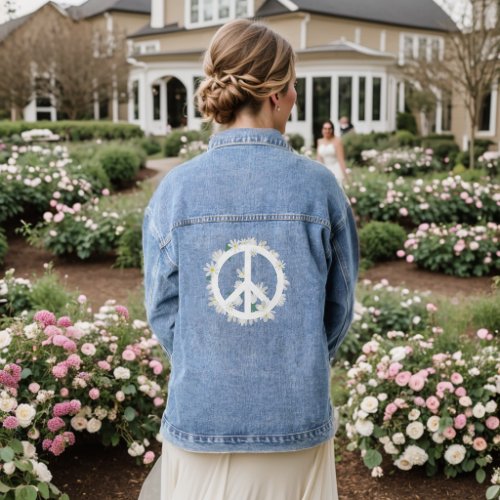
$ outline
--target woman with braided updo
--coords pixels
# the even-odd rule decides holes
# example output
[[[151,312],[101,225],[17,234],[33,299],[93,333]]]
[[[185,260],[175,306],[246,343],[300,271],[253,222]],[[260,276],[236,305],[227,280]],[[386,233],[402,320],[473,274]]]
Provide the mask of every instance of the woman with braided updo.
[[[144,213],[143,238],[146,313],[151,327],[170,361],[167,404],[162,419],[163,452],[140,493],[143,500],[335,500],[337,495],[333,441],[335,425],[330,396],[330,366],[346,334],[352,318],[358,263],[358,246],[354,220],[346,197],[332,174],[320,164],[294,153],[282,135],[295,101],[295,55],[289,43],[266,26],[249,20],[238,20],[222,26],[215,35],[203,61],[206,77],[197,90],[198,108],[205,118],[226,127],[211,138],[207,152],[172,170],[160,184]]]

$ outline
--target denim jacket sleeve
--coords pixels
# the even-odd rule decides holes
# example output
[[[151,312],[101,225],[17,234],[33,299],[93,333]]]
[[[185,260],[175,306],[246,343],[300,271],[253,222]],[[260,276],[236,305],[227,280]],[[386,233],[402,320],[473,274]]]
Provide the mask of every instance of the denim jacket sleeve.
[[[326,286],[326,296],[324,321],[328,345],[330,363],[332,363],[337,352],[347,333],[353,317],[355,297],[355,288],[357,279],[359,263],[359,245],[355,221],[351,208],[347,204],[345,214],[345,218],[332,228],[331,241],[332,260]]]
[[[145,307],[148,321],[154,335],[158,340],[170,359],[172,355],[175,324],[178,310],[178,268],[168,252],[168,246],[157,233],[149,206],[145,213],[143,224],[144,283],[145,287]]]

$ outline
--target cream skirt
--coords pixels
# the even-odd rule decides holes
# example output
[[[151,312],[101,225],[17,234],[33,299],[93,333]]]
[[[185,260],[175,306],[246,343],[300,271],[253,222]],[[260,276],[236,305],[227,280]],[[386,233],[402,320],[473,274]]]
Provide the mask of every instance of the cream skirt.
[[[188,452],[167,442],[163,444],[162,456],[157,462],[148,476],[142,488],[139,500],[338,500],[335,467],[334,444],[332,439],[313,448],[291,452],[267,453],[208,453]]]

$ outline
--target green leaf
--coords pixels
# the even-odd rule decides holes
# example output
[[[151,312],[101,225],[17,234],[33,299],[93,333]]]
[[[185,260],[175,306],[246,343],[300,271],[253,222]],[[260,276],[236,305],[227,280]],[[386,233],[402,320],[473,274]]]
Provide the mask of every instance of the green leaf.
[[[42,483],[38,483],[37,488],[38,486],[38,490],[43,498],[45,499],[49,499],[50,497],[50,493],[48,484],[44,482],[40,482]]]
[[[12,448],[7,446],[7,447],[2,448],[0,451],[0,458],[1,458],[3,462],[9,462],[13,460],[14,456],[14,452]]]
[[[27,460],[15,460],[15,464],[18,469],[24,472],[30,472],[33,470],[33,466],[32,463]]]
[[[32,373],[31,369],[27,368],[24,368],[21,373],[21,379],[25,379],[29,377]]]
[[[488,463],[488,461],[486,457],[480,457],[476,459],[476,463],[481,467],[485,467]]]
[[[118,445],[120,441],[120,437],[119,434],[113,434],[111,438],[111,442],[112,446],[116,446]]]
[[[484,469],[483,470],[482,468],[477,470],[475,476],[478,483],[482,484],[484,481],[486,477],[486,473]]]
[[[9,446],[12,448],[15,453],[22,454],[23,452],[23,447],[21,441],[14,439],[9,442]]]
[[[129,406],[129,407],[126,408],[124,412],[124,417],[127,421],[132,422],[136,417],[136,413],[135,409]]]
[[[489,487],[486,492],[486,499],[489,500],[493,500],[497,498],[497,497],[500,493],[500,485],[495,485]]]
[[[67,494],[63,494],[59,499],[60,500],[70,500],[70,498]]]
[[[134,384],[130,384],[122,387],[122,391],[127,395],[135,395],[137,392],[136,386]]]
[[[0,493],[7,493],[11,488],[0,481]]]
[[[462,463],[462,467],[463,471],[468,472],[469,472],[473,471],[476,465],[475,461],[472,459],[465,461]]]
[[[370,449],[372,450],[368,450],[363,458],[364,464],[370,469],[371,469],[378,466],[382,463],[382,455],[376,450]]]
[[[30,485],[26,485],[28,486],[23,486],[16,488],[15,493],[15,499],[18,500],[36,500],[37,498],[37,491],[35,487]]]

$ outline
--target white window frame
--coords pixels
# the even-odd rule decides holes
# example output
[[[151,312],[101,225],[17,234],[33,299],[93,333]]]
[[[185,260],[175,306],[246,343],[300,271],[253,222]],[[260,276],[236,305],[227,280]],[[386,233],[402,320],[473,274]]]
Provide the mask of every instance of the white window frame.
[[[160,40],[149,40],[151,41],[135,42],[133,45],[133,54],[138,55],[143,55],[159,53],[161,48]],[[153,50],[148,50],[149,46],[153,48]]]
[[[426,58],[430,63],[432,56],[432,40],[438,40],[439,44],[439,60],[442,61],[444,57],[444,38],[440,36],[426,35],[408,32],[400,32],[399,51],[399,65],[405,65],[405,38],[412,38],[412,50],[414,59],[418,59],[419,51],[419,39],[426,39]]]
[[[213,18],[209,21],[205,21],[201,19],[204,11],[204,4],[206,0],[198,0],[199,4],[199,22],[191,22],[191,0],[185,0],[185,25],[187,29],[195,28],[218,25],[236,18],[236,0],[230,0],[229,11],[229,17],[219,18],[219,0],[212,0],[213,4]],[[247,13],[245,17],[253,17],[255,10],[255,0],[247,0]]]
[[[476,137],[488,137],[496,135],[496,118],[498,98],[498,80],[491,87],[490,113],[489,130],[476,130]]]

